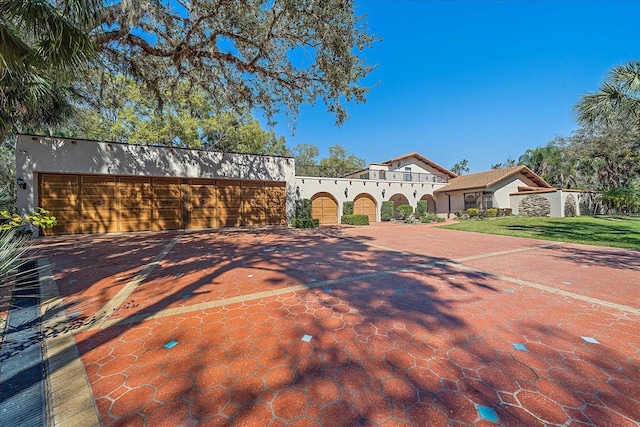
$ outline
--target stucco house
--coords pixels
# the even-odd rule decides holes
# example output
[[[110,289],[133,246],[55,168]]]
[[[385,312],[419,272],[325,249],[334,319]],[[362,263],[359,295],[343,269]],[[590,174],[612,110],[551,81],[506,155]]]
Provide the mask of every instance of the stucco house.
[[[294,159],[290,157],[264,156],[75,139],[55,138],[32,135],[18,135],[16,161],[19,185],[17,197],[18,212],[24,215],[42,206],[58,218],[58,225],[45,234],[69,234],[268,225],[285,225],[292,216],[296,199],[312,199],[312,215],[323,224],[339,224],[345,201],[354,201],[354,213],[368,215],[370,222],[379,222],[382,201],[392,200],[395,208],[405,203],[416,208],[418,201],[426,200],[429,212],[448,218],[456,211],[471,208],[511,208],[515,215],[554,216],[578,215],[593,204],[593,193],[556,189],[524,165],[459,176],[420,154],[414,152],[380,163],[372,163],[365,169],[339,177],[296,176]]]
[[[544,189],[552,189],[553,187],[527,167],[522,165],[459,176],[450,180],[447,185],[434,191],[437,197],[447,196],[447,212],[452,212],[464,210],[471,208],[477,208],[482,210],[490,208],[511,208],[510,194],[522,191],[528,191]]]

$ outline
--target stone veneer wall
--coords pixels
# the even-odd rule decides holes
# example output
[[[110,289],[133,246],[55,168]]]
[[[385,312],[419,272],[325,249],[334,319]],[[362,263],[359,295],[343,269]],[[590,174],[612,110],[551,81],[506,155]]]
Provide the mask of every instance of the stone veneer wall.
[[[544,197],[537,195],[531,195],[524,198],[520,201],[518,209],[519,209],[518,213],[520,216],[531,217],[546,217],[550,216],[551,212],[551,206],[549,201]]]
[[[570,194],[569,194],[566,199],[564,209],[564,216],[567,217],[572,217],[577,216],[577,204],[574,195]]]

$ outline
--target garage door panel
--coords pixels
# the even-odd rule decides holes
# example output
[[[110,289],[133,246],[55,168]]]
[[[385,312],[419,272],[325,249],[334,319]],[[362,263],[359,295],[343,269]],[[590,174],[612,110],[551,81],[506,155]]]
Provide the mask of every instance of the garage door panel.
[[[194,208],[191,212],[191,218],[201,218],[216,217],[217,215],[217,209],[215,208],[210,208],[204,207],[206,208]]]
[[[120,208],[118,212],[118,216],[120,221],[133,221],[137,220],[144,221],[150,221],[152,218],[152,211],[150,208],[138,207],[132,207],[130,208]]]
[[[312,218],[320,220],[320,224],[333,224],[338,223],[338,207],[336,202],[331,198],[327,196],[319,196],[312,200]]]
[[[150,220],[134,219],[136,220],[121,220],[119,223],[118,231],[125,232],[141,231],[145,231],[152,230],[152,221]]]
[[[70,219],[66,220],[56,217],[57,223],[53,228],[43,229],[43,234],[47,236],[52,235],[75,234],[79,234],[79,229],[77,219]]]
[[[51,211],[55,210],[57,211],[72,210],[76,210],[78,206],[78,200],[76,195],[65,198],[66,197],[52,197],[42,198],[38,206],[42,208]]]
[[[99,221],[87,222],[83,221],[80,226],[80,233],[101,233],[116,232],[118,231],[118,227],[116,222],[104,223]]]
[[[219,226],[217,218],[192,218],[190,223],[190,227],[191,229],[214,228]]]

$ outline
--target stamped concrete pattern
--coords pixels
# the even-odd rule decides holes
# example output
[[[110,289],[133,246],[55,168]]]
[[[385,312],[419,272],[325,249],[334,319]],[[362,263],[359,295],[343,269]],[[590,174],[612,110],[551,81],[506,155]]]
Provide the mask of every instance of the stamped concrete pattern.
[[[368,227],[336,227],[313,231],[278,228],[218,230],[41,239],[41,253],[48,261],[59,298],[46,306],[55,314],[46,325],[47,347],[67,356],[49,364],[50,378],[66,370],[74,372],[76,393],[84,380],[90,401],[86,421],[78,420],[78,411],[57,409],[52,425],[92,425],[91,413],[105,426],[285,425],[306,426],[568,425],[633,426],[640,420],[640,259],[638,252],[442,230],[425,225],[375,224]],[[58,408],[74,393],[53,387],[50,393]]]

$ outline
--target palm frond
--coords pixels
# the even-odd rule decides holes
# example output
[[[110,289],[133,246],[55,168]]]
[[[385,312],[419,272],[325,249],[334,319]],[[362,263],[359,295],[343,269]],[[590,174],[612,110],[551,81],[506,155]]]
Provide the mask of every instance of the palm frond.
[[[0,232],[0,287],[7,286],[12,280],[10,273],[14,270],[25,264],[30,260],[25,256],[31,245],[32,239],[30,235],[24,234],[20,234],[14,229]]]
[[[609,74],[609,79],[621,88],[629,95],[636,98],[640,98],[640,61],[630,61],[629,63],[619,66],[613,68]]]

